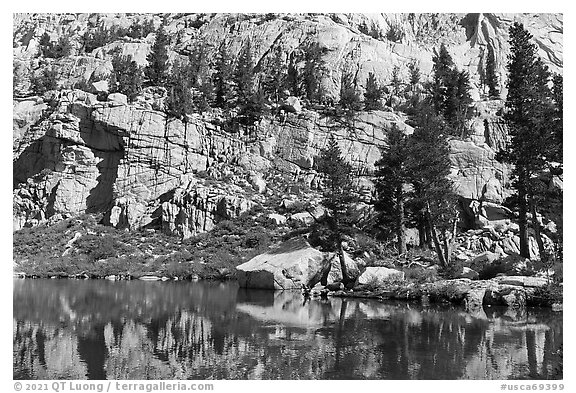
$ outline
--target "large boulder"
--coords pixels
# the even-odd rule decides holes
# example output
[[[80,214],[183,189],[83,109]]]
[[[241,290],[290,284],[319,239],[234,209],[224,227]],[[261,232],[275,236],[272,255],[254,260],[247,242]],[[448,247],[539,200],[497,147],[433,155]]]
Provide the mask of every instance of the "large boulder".
[[[311,247],[304,238],[295,238],[282,243],[279,247],[257,256],[237,267],[237,276],[240,287],[283,290],[288,289],[300,289],[304,285],[311,287],[318,283],[327,270],[328,265],[323,253]]]
[[[330,253],[327,258],[329,262],[330,266],[330,270],[327,279],[327,284],[331,284],[338,283],[343,281],[340,259],[338,253]],[[345,262],[346,267],[348,276],[352,280],[356,280],[360,276],[361,272],[357,262],[353,259],[352,259],[348,253],[344,252]]]
[[[367,267],[365,271],[359,276],[357,283],[363,285],[371,285],[377,287],[385,286],[389,282],[395,280],[404,280],[404,272],[389,268],[383,267]]]
[[[483,271],[487,266],[492,265],[494,261],[498,260],[499,256],[498,254],[489,251],[485,251],[472,259],[465,264],[470,268],[478,272]]]

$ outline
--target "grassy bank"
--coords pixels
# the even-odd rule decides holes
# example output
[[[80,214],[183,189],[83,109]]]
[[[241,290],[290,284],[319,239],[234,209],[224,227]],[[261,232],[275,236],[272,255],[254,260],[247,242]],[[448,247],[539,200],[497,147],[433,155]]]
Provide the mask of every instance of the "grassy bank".
[[[228,279],[234,277],[234,267],[265,251],[285,233],[284,229],[276,227],[263,217],[255,219],[248,215],[234,221],[221,221],[213,231],[184,240],[153,230],[126,231],[98,224],[100,216],[84,215],[77,218],[64,220],[54,224],[22,229],[13,234],[14,254],[14,272],[33,277],[68,277],[87,276],[91,278],[101,278],[111,275],[117,275],[129,278],[137,278],[143,275],[156,275],[170,278],[187,279],[199,278],[206,279]]]

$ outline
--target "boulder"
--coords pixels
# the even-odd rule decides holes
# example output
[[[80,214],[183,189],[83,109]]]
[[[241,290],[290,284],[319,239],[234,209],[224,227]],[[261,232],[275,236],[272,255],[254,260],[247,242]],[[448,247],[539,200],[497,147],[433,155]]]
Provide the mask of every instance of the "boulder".
[[[504,253],[509,254],[519,254],[519,249],[516,244],[511,237],[507,237],[502,240],[500,244]]]
[[[548,283],[548,279],[540,277],[520,276],[500,276],[495,278],[496,281],[501,284],[511,285],[524,287],[539,288],[545,287]]]
[[[265,192],[266,190],[267,184],[260,174],[252,173],[251,173],[249,177],[249,182],[255,191],[256,191],[261,194]]]
[[[92,83],[93,92],[98,93],[107,93],[109,90],[108,80],[102,80],[101,81],[95,82]]]
[[[404,272],[394,269],[383,267],[367,267],[365,271],[360,275],[357,281],[358,284],[364,285],[383,286],[387,283],[393,280],[404,280]]]
[[[282,225],[286,223],[287,219],[284,215],[273,213],[267,216],[269,220],[273,221],[276,225]]]
[[[486,291],[486,288],[476,288],[471,290],[466,294],[465,301],[465,306],[467,311],[471,311],[476,310],[482,308]]]
[[[483,270],[487,266],[491,264],[499,258],[498,254],[489,251],[485,251],[477,256],[466,263],[470,268],[479,272]]]
[[[458,278],[467,278],[473,280],[475,280],[479,278],[479,273],[476,271],[472,269],[464,266],[462,271],[458,276]]]
[[[294,238],[283,243],[276,248],[255,257],[247,262],[237,266],[237,279],[241,287],[252,288],[284,290],[289,289],[300,289],[304,285],[311,288],[319,282],[328,269],[328,265],[323,253],[311,247],[304,238]]]
[[[108,101],[115,104],[120,105],[126,105],[128,104],[127,97],[126,95],[119,93],[113,93],[108,95]]]
[[[507,287],[500,290],[500,294],[503,304],[513,309],[524,308],[526,307],[526,292],[524,289],[511,287]]]
[[[339,283],[343,280],[340,261],[339,255],[336,253],[329,253],[327,256],[330,266],[330,270],[327,279],[327,284]],[[353,259],[352,259],[348,253],[344,252],[345,262],[347,270],[348,275],[351,280],[355,280],[361,275],[360,269],[357,262]]]
[[[302,105],[297,97],[291,96],[290,96],[283,102],[282,107],[285,111],[293,113],[300,113],[302,110]]]

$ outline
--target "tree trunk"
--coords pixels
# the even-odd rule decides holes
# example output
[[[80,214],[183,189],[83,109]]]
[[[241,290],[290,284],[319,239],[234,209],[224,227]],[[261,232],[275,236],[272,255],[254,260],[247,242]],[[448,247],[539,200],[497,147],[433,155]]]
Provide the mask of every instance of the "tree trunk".
[[[532,216],[532,225],[535,232],[535,237],[538,245],[539,253],[542,262],[547,263],[548,256],[545,249],[541,234],[541,229],[540,224],[537,218],[537,214],[536,203],[534,198],[530,198],[530,209]]]
[[[419,248],[424,248],[426,244],[426,229],[423,217],[419,217],[418,220],[419,243]]]
[[[338,236],[338,245],[337,243],[338,250],[338,254],[340,262],[341,269],[342,275],[342,283],[343,283],[345,287],[351,282],[351,280],[348,275],[347,266],[346,268],[344,249],[343,251],[342,242],[340,236]]]
[[[444,252],[443,252],[438,235],[432,221],[432,217],[428,205],[427,209],[426,214],[431,233],[437,255],[438,255],[439,262],[442,267],[446,269],[447,265]]]
[[[451,261],[451,255],[452,249],[455,243],[456,237],[457,227],[459,215],[459,211],[457,210],[456,209],[452,228],[451,237],[450,239],[446,238],[448,237],[448,233],[446,231],[444,235],[445,255],[445,259],[447,264],[449,265]]]
[[[397,188],[396,192],[397,214],[397,227],[398,249],[398,253],[401,255],[406,253],[406,238],[404,210],[403,192],[402,188],[404,184],[400,183]]]
[[[521,175],[522,178],[519,179],[518,197],[519,209],[519,227],[520,249],[520,255],[525,258],[530,258],[529,246],[528,229],[527,212],[528,208],[527,197],[527,193],[524,185],[526,181],[524,178],[527,176]]]

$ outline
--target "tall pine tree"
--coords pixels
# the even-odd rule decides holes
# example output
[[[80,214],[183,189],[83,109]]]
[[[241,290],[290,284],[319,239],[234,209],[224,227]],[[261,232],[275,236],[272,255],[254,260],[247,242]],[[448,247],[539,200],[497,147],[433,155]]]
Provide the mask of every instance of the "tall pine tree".
[[[144,71],[149,85],[156,86],[164,86],[168,81],[168,71],[169,67],[168,60],[168,54],[169,38],[165,30],[163,24],[156,33],[156,37],[150,52],[147,57],[148,65],[146,66]]]
[[[326,147],[321,150],[320,154],[315,161],[316,169],[323,175],[322,182],[322,188],[323,194],[322,205],[327,209],[327,222],[328,228],[331,233],[331,238],[339,256],[344,285],[350,284],[350,279],[345,262],[345,256],[342,244],[344,231],[345,214],[349,207],[355,200],[355,191],[353,187],[352,167],[344,158],[336,140],[332,134]]]
[[[498,81],[497,81],[495,60],[494,49],[489,44],[488,49],[488,56],[487,56],[485,73],[486,77],[486,83],[489,89],[489,98],[499,98]]]
[[[506,107],[504,118],[508,125],[511,138],[506,150],[499,153],[497,158],[502,161],[513,165],[512,175],[519,215],[520,239],[520,255],[530,259],[528,229],[528,212],[532,211],[534,229],[538,230],[539,226],[536,215],[537,209],[535,195],[537,190],[534,181],[535,175],[547,166],[549,153],[548,144],[550,140],[550,126],[553,122],[554,116],[554,102],[552,93],[548,85],[550,75],[546,67],[537,55],[537,46],[531,42],[532,36],[521,24],[516,22],[510,29],[510,42],[511,52],[508,58],[507,68],[508,72]]]
[[[456,218],[455,202],[451,182],[447,177],[450,172],[449,147],[447,141],[447,126],[441,116],[437,116],[429,109],[423,109],[416,120],[415,130],[410,139],[411,154],[407,165],[413,190],[413,197],[408,205],[415,215],[421,232],[426,231],[430,236],[436,250],[440,265],[446,268],[450,266],[451,247],[454,237],[454,227]],[[421,239],[426,237],[421,233]]]
[[[219,50],[216,58],[215,71],[212,78],[214,88],[215,104],[218,107],[224,109],[230,108],[236,102],[235,89],[233,78],[234,69],[233,68],[232,62],[224,45],[222,45]]]
[[[364,94],[364,107],[366,111],[373,110],[378,110],[382,109],[382,103],[381,101],[383,93],[382,88],[378,84],[375,77],[374,73],[370,72],[367,79],[366,84],[366,90]]]
[[[379,223],[382,227],[387,228],[392,227],[396,236],[398,253],[403,255],[406,251],[406,229],[405,204],[409,197],[407,186],[410,182],[412,173],[408,165],[410,154],[410,143],[407,136],[395,125],[387,133],[387,144],[381,148],[381,158],[375,163],[376,169],[376,188],[378,196],[377,202],[375,206],[380,213]]]

